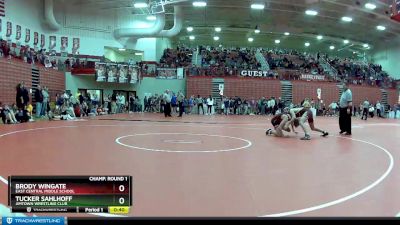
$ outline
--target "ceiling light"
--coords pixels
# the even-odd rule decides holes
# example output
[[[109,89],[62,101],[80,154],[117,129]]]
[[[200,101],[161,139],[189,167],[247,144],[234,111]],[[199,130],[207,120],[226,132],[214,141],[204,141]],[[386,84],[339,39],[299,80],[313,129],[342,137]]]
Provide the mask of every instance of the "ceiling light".
[[[216,41],[218,41],[220,38],[218,36],[214,36],[213,40],[214,39]]]
[[[195,40],[195,36],[192,35],[190,36],[189,37],[190,40]]]
[[[363,46],[364,48],[368,48],[370,46],[367,44],[363,44]]]
[[[221,32],[221,28],[220,27],[216,27],[215,30],[217,32]]]
[[[323,36],[322,35],[318,35],[317,38],[318,40],[322,40],[323,38]]]
[[[260,33],[260,31],[257,27],[254,31],[256,34]]]
[[[150,15],[146,17],[147,20],[154,21],[157,19],[156,16],[152,15]]]
[[[289,32],[285,32],[284,35],[289,36],[291,34]]]
[[[378,25],[377,28],[378,30],[383,31],[387,28],[386,27],[381,25]]]
[[[147,8],[148,6],[148,5],[147,1],[140,0],[136,0],[136,2],[134,4],[134,8]]]
[[[138,56],[142,56],[144,54],[141,52],[136,52],[135,55]]]
[[[318,15],[318,12],[314,10],[307,10],[305,11],[306,15],[314,16]]]
[[[344,44],[348,44],[349,42],[349,40],[344,40],[344,42],[343,40]]]
[[[260,3],[255,3],[251,5],[251,8],[254,9],[260,9],[258,10],[263,9],[265,8],[265,5]]]
[[[333,50],[335,49],[335,46],[331,45],[333,46],[330,46],[330,49]]]
[[[207,3],[204,1],[195,1],[191,4],[193,4],[193,6],[198,7],[203,7],[207,6]]]
[[[306,47],[309,47],[310,45],[309,41],[308,43],[307,41],[305,44]]]
[[[255,40],[251,37],[249,37],[248,40],[249,42],[253,42]]]
[[[341,21],[347,22],[351,22],[353,19],[351,17],[347,17],[345,16],[341,18],[343,20]]]
[[[366,3],[365,6],[365,8],[372,10],[374,10],[377,6],[375,4],[371,3]]]
[[[117,50],[122,51],[126,51],[126,49],[124,48],[120,48]]]
[[[187,31],[190,32],[194,31],[193,30],[193,27],[187,27]]]
[[[278,44],[280,43],[280,40],[275,40],[275,43]]]

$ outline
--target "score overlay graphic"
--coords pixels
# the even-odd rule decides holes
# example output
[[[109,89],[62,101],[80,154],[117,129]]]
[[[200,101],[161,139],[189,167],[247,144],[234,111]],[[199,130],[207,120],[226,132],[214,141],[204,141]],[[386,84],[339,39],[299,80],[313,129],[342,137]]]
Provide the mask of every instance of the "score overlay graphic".
[[[128,213],[133,201],[132,194],[132,176],[8,176],[9,183],[8,192],[9,195],[8,204],[11,208],[12,212],[29,213],[107,213],[124,214]]]

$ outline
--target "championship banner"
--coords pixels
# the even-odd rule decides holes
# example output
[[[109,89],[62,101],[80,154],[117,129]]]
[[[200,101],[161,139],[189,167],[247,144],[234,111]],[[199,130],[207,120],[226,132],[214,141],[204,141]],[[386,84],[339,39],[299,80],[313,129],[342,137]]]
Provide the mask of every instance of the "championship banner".
[[[16,25],[16,40],[20,40],[21,38],[21,26],[20,25]]]
[[[325,80],[325,76],[323,75],[318,75],[306,74],[302,74],[300,78],[303,80],[317,80],[321,81]]]
[[[130,77],[130,83],[133,84],[137,83],[138,81],[139,74],[138,70],[139,72],[138,68],[130,65],[129,68],[128,72]]]
[[[38,44],[39,40],[39,36],[38,32],[34,32],[34,45],[36,46]]]
[[[77,50],[78,49],[80,48],[80,39],[78,38],[73,38],[73,49]]]
[[[30,42],[30,29],[26,29],[25,41],[26,43]]]
[[[74,54],[78,54],[78,51],[80,47],[80,39],[78,38],[73,38],[73,42],[72,53]]]
[[[224,84],[219,84],[219,93],[222,97],[224,94]]]
[[[68,37],[61,37],[61,49],[63,50],[67,49],[68,45]]]
[[[117,82],[117,79],[118,65],[113,63],[108,63],[106,64],[107,72],[107,82],[111,82],[112,83]]]
[[[128,83],[128,65],[118,65],[118,83]]]
[[[6,36],[8,37],[12,35],[12,22],[7,22],[7,31]]]
[[[177,68],[177,79],[183,79],[184,77],[184,68]]]
[[[55,48],[56,46],[56,36],[50,36],[49,39],[49,49],[51,50]]]
[[[322,97],[322,90],[323,89],[319,88],[317,90],[317,97],[320,101]]]
[[[96,70],[95,75],[97,83],[98,82],[105,82],[106,80],[106,74],[107,70],[106,65],[105,63],[100,63],[96,62],[95,65],[95,72]]]
[[[45,35],[43,34],[41,34],[41,43],[40,47],[43,48],[45,45]]]
[[[177,79],[177,69],[167,68],[157,68],[157,78],[162,79]]]
[[[269,72],[267,71],[251,70],[242,70],[240,73],[241,76],[258,77],[267,77],[269,74]]]

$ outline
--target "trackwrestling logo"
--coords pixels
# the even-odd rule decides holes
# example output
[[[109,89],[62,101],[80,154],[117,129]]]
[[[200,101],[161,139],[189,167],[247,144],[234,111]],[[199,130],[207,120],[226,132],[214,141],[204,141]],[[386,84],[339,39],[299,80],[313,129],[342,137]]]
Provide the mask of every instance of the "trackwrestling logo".
[[[3,217],[2,220],[2,224],[4,225],[8,224],[9,225],[18,225],[22,224],[25,225],[38,225],[36,224],[44,225],[48,224],[55,225],[64,225],[65,223],[65,218],[63,217]]]

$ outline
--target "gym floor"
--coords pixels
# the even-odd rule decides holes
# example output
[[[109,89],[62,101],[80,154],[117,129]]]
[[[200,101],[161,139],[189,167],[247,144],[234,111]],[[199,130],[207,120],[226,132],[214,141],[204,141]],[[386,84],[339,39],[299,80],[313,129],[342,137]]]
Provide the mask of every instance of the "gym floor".
[[[353,136],[341,136],[338,132],[338,119],[334,117],[316,117],[315,126],[330,132],[330,136],[325,138],[314,132],[310,141],[298,140],[304,134],[299,126],[297,135],[292,133],[287,138],[278,138],[265,135],[265,130],[271,127],[269,116],[205,116],[191,115],[180,118],[165,118],[160,114],[145,113],[105,116],[77,121],[52,121],[0,126],[0,144],[1,148],[0,169],[0,205],[7,206],[7,175],[133,175],[133,206],[129,216],[318,216],[326,217],[346,216],[376,216],[394,217],[400,213],[400,169],[398,163],[400,159],[400,120],[370,119],[366,121],[353,118]]]

